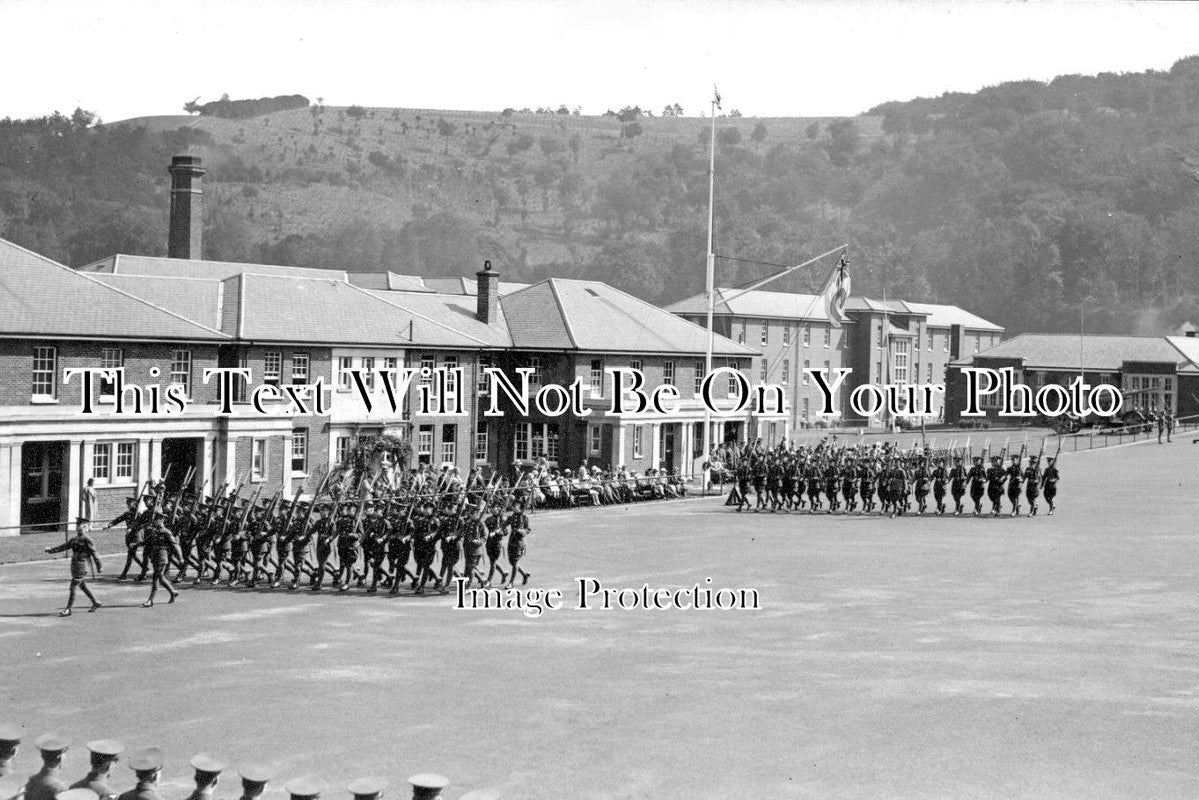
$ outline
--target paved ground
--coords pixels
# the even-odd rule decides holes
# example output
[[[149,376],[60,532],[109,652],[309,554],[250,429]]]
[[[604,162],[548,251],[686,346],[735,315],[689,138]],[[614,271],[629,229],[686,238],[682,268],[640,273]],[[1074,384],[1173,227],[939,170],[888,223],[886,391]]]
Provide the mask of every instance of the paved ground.
[[[64,620],[54,616],[65,592],[64,563],[6,565],[0,575],[0,716],[37,732],[55,729],[78,741],[105,735],[168,748],[168,796],[183,797],[191,754],[207,750],[233,762],[266,759],[285,777],[315,772],[338,798],[345,781],[368,773],[388,776],[396,798],[407,775],[433,769],[453,779],[448,799],[479,788],[510,798],[946,797],[1193,797],[1199,794],[1199,541],[1193,521],[1199,516],[1199,447],[1138,445],[1064,458],[1063,509],[1053,518],[976,520],[736,515],[712,500],[538,516],[528,558],[536,586],[569,589],[574,576],[595,576],[611,586],[690,585],[710,575],[717,585],[758,588],[764,609],[756,612],[587,612],[565,609],[531,620],[515,612],[453,611],[450,599],[191,589],[177,605],[140,609],[145,588],[101,583],[101,598],[118,606]],[[67,772],[83,774],[86,756],[77,749],[68,754]],[[36,761],[27,746],[17,768],[28,772]],[[1124,506],[1133,495],[1144,498],[1142,514]],[[120,766],[121,789],[131,775]]]

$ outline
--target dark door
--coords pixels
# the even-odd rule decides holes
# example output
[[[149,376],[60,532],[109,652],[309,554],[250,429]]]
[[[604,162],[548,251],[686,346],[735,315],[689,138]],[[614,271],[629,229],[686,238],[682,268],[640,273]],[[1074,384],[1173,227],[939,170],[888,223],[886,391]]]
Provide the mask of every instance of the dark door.
[[[68,442],[25,442],[22,447],[22,470],[21,525],[49,529],[61,527],[64,483],[63,468]]]
[[[198,450],[202,445],[202,438],[168,438],[163,440],[161,474],[166,477],[168,495],[178,492],[189,472],[192,476],[187,485],[195,485],[196,480],[202,477],[195,474],[200,468],[197,459]]]

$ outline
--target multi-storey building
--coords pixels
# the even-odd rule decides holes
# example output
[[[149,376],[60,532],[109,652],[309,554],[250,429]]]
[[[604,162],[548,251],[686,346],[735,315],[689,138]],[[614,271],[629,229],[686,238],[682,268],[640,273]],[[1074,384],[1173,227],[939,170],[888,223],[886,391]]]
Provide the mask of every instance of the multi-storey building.
[[[836,325],[829,319],[822,296],[757,290],[745,292],[723,288],[716,290],[712,327],[720,334],[759,350],[746,376],[751,382],[783,385],[789,401],[789,413],[771,429],[772,420],[758,419],[758,435],[769,441],[788,435],[789,430],[818,424],[876,424],[880,419],[861,419],[848,408],[849,392],[862,383],[896,383],[929,384],[944,382],[949,362],[999,343],[1003,328],[955,306],[891,300],[885,302],[858,296],[849,298],[845,310],[847,320]],[[853,369],[835,399],[836,414],[830,419],[819,414],[823,397],[807,369],[829,373],[841,367]],[[707,298],[701,293],[668,306],[667,310],[697,324],[706,325]],[[933,411],[937,417],[943,416],[943,396],[936,396]]]
[[[695,395],[707,340],[706,330],[600,282],[553,279],[530,285],[502,283],[489,267],[469,279],[425,279],[393,272],[372,274],[202,260],[199,228],[202,199],[198,158],[182,157],[173,162],[168,258],[117,254],[76,271],[0,239],[0,534],[19,532],[19,527],[72,521],[80,509],[80,491],[89,478],[97,485],[99,519],[114,517],[141,484],[165,476],[176,485],[190,472],[192,485],[208,489],[241,480],[266,493],[308,490],[363,437],[389,433],[409,441],[415,462],[469,468],[482,463],[510,472],[539,458],[571,468],[584,461],[639,470],[658,467],[690,474],[702,452],[704,411]],[[502,416],[490,417],[486,366],[494,366],[519,385],[519,367],[531,367],[533,388],[581,380],[590,416],[518,414],[505,400]],[[610,413],[611,384],[606,367],[638,366],[647,374],[646,391],[667,383],[681,388],[678,406],[663,414]],[[67,380],[63,370],[83,367],[122,369],[122,385],[96,385],[94,414],[83,414],[79,375]],[[402,367],[460,367],[464,380],[431,387],[421,377],[395,397],[395,372]],[[234,381],[228,413],[222,413],[217,381],[204,382],[205,369],[248,368],[250,382]],[[720,363],[743,369],[757,350],[717,336],[714,349]],[[287,397],[320,377],[329,388],[327,414]],[[712,441],[744,435],[747,413],[713,419]],[[418,396],[430,390],[449,401],[461,395],[462,415],[423,411]],[[165,401],[168,393],[181,393],[190,401],[182,413]],[[728,381],[719,381],[717,397],[729,405]],[[254,405],[261,385],[278,395]],[[350,370],[361,370],[365,385],[357,387]],[[162,407],[150,413],[155,389]]]

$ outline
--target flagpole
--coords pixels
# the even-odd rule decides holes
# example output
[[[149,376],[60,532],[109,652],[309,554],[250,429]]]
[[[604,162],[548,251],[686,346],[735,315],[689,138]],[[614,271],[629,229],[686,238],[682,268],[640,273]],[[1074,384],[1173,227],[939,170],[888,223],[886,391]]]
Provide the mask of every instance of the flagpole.
[[[707,318],[707,338],[705,360],[705,375],[711,375],[713,367],[714,329],[714,263],[715,259],[713,245],[714,213],[715,138],[716,116],[719,95],[714,86],[714,94],[711,105],[710,159],[709,172],[709,198],[707,244],[706,272]],[[704,437],[704,463],[710,463],[712,449],[711,410],[705,407]],[[704,468],[702,478],[704,482],[703,488],[706,493],[710,471]]]

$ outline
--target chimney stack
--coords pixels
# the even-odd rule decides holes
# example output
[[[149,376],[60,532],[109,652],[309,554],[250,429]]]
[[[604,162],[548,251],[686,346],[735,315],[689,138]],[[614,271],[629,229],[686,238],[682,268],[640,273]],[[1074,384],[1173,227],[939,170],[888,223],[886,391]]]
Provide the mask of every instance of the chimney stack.
[[[202,219],[202,196],[201,179],[206,170],[201,167],[201,159],[197,156],[182,155],[173,157],[168,171],[171,175],[170,213],[168,243],[168,258],[201,259]]]
[[[477,272],[477,319],[487,324],[493,324],[498,318],[498,292],[499,274],[492,269],[490,260],[485,260],[483,270]]]

